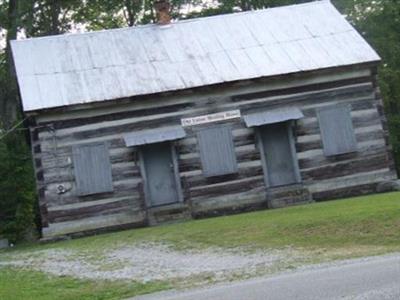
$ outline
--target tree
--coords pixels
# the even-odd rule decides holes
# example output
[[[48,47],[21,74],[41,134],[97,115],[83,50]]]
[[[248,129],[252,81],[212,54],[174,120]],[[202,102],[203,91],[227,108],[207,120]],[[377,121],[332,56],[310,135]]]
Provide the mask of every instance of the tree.
[[[28,232],[30,235],[31,230],[34,226],[34,210],[36,198],[35,193],[34,179],[31,159],[28,145],[24,141],[24,134],[21,130],[8,135],[0,140],[0,231],[0,235],[3,235],[14,242],[25,238]]]
[[[7,6],[3,4],[0,8],[2,12],[0,15],[6,31],[5,38],[6,48],[0,54],[0,108],[0,114],[3,126],[8,126],[14,122],[17,118],[20,106],[19,104],[18,93],[10,48],[10,40],[16,39],[18,24],[18,8],[19,0],[10,0]]]
[[[378,74],[379,85],[381,89],[384,100],[386,114],[388,118],[389,128],[392,145],[398,171],[400,164],[400,84],[400,9],[400,2],[397,0],[384,0],[379,1],[370,1],[360,2],[356,4],[356,11],[359,15],[352,14],[353,21],[359,30],[377,51],[382,58],[382,63],[380,66]]]
[[[154,23],[156,19],[154,8],[154,0],[143,1],[139,0],[125,0],[121,1],[113,0],[95,0],[91,1],[84,1],[79,8],[77,8],[72,17],[76,24],[80,24],[89,30],[97,30],[124,27],[150,23]],[[181,9],[182,5],[190,3],[196,3],[200,0],[171,0],[171,11],[173,16],[177,18],[182,17]]]
[[[34,209],[36,201],[34,179],[32,164],[28,143],[29,137],[26,130],[15,125],[23,124],[21,108],[9,41],[17,38],[18,33],[28,36],[35,36],[61,33],[70,30],[72,23],[69,12],[79,1],[48,0],[44,1],[29,1],[10,0],[0,2],[0,11],[1,31],[5,33],[5,48],[0,50],[0,114],[1,118],[0,127],[0,235],[4,235],[13,241],[23,239],[33,226],[34,216]]]

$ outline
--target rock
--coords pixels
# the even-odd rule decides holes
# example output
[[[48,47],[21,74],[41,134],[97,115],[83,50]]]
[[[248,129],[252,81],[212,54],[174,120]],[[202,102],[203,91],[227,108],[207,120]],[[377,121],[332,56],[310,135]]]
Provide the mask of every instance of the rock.
[[[382,182],[377,185],[376,190],[379,193],[381,193],[395,191],[400,191],[400,180],[395,180],[391,181],[388,181]]]
[[[9,243],[7,239],[0,239],[0,249],[4,249],[9,247]]]

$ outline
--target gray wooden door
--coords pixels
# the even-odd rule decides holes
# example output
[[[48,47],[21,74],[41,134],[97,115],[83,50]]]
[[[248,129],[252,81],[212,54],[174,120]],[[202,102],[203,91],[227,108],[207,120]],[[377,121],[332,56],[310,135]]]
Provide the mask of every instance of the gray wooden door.
[[[297,159],[295,162],[295,157],[293,152],[294,148],[291,139],[293,138],[291,130],[288,127],[288,123],[278,123],[260,127],[260,136],[262,145],[261,146],[264,157],[264,170],[268,186],[272,187],[292,184],[298,182],[299,180],[297,165]]]
[[[146,195],[148,206],[156,206],[174,203],[179,201],[177,183],[174,168],[174,164],[171,145],[168,143],[158,143],[156,144],[146,145],[141,147],[141,150],[144,167],[146,186]]]

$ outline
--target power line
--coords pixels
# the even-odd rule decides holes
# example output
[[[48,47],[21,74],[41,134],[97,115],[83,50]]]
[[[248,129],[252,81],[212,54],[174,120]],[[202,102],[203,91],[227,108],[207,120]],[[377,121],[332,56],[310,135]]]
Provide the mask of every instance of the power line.
[[[21,121],[15,125],[7,131],[2,135],[0,136],[0,140],[2,140],[4,138],[10,133],[17,129],[23,122],[29,118],[29,116],[26,117]]]

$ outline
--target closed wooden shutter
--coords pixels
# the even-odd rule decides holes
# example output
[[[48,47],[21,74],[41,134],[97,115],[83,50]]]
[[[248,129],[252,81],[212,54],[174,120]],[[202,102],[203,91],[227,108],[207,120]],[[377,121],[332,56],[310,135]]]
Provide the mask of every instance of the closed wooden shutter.
[[[322,141],[323,143],[324,155],[329,156],[353,152],[357,151],[357,145],[351,117],[351,109],[349,105],[338,105],[336,106],[330,106],[325,108],[321,108],[318,112],[318,116]]]
[[[237,164],[235,151],[233,141],[231,128],[226,125],[198,130],[197,134],[199,149],[203,172],[203,175],[207,177],[229,174],[237,172]]]
[[[81,145],[73,147],[73,152],[74,172],[78,195],[86,195],[113,191],[111,167],[108,148],[106,144],[89,144],[87,145]]]

